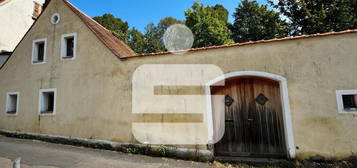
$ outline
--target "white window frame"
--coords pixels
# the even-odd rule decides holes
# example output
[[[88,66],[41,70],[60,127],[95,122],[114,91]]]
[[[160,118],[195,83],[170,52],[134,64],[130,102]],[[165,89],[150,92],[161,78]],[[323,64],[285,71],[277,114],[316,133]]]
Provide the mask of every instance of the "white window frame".
[[[6,115],[15,116],[17,115],[19,111],[19,107],[20,93],[18,92],[7,92],[6,97],[5,113]],[[16,109],[16,113],[12,114],[13,113],[8,113],[8,111],[10,104],[10,96],[12,95],[16,95],[17,97]]]
[[[31,63],[34,64],[42,64],[46,63],[47,51],[47,38],[43,38],[39,39],[33,40],[32,49],[32,56]],[[36,43],[38,43],[39,42],[44,42],[44,57],[42,62],[34,62],[34,58],[36,57]]]
[[[38,114],[42,116],[48,116],[55,115],[56,113],[56,105],[57,89],[55,88],[51,88],[49,89],[40,89],[39,94],[39,99],[38,110]],[[41,113],[41,109],[42,109],[41,107],[44,100],[43,101],[42,93],[46,93],[48,92],[52,92],[54,93],[54,97],[53,112],[51,113]]]
[[[63,34],[61,37],[61,60],[74,60],[76,58],[77,48],[77,33],[72,33],[68,34]],[[74,45],[73,50],[73,57],[69,58],[65,58],[67,57],[66,52],[67,47],[66,40],[67,37],[72,37],[74,38],[73,45]]]
[[[347,111],[345,110],[342,96],[345,95],[357,95],[357,89],[353,89],[355,90],[337,90],[336,92],[336,96],[338,108],[338,112],[341,114],[357,114],[357,110],[355,111]]]

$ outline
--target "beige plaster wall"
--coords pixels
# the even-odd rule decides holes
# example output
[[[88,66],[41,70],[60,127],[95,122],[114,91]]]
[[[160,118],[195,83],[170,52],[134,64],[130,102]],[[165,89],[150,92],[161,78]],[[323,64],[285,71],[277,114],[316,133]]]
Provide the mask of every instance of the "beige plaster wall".
[[[357,43],[357,33],[350,34],[294,40],[220,49],[193,52],[183,55],[178,55],[156,56],[140,58],[133,58],[123,62],[129,67],[136,67],[141,64],[150,63],[159,63],[184,64],[188,63],[211,64],[217,65],[226,73],[241,71],[261,71],[283,76],[287,79],[295,145],[297,148],[296,152],[298,158],[305,158],[317,155],[321,155],[330,158],[341,158],[357,153],[357,133],[355,129],[357,125],[357,115],[351,114],[338,114],[336,98],[336,90],[340,90],[357,89],[357,81],[355,77],[357,73],[357,48],[355,47]]]
[[[192,52],[182,55],[167,55],[130,58],[126,60],[120,60],[113,55],[68,8],[61,0],[54,0],[33,28],[21,43],[8,62],[0,71],[0,109],[4,112],[0,112],[0,128],[9,130],[102,139],[123,142],[135,142],[131,130],[131,122],[143,117],[131,115],[131,83],[132,75],[136,68],[144,64],[213,64],[218,66],[226,73],[240,71],[262,71],[283,76],[287,79],[295,144],[298,158],[305,158],[318,154],[330,158],[334,157],[339,158],[348,156],[357,152],[357,116],[352,114],[338,115],[335,90],[357,89],[357,82],[355,78],[357,73],[357,33],[286,41]],[[40,88],[57,88],[57,105],[56,114],[52,116],[38,116],[38,100]],[[78,33],[77,59],[70,61],[60,61],[60,35],[74,32]],[[31,65],[32,40],[48,37],[47,52],[47,64]],[[20,91],[19,110],[17,117],[5,115],[5,104],[6,92]],[[61,22],[57,25],[50,24],[49,19],[53,12],[61,13]],[[205,146],[191,146],[200,148]]]
[[[97,38],[67,6],[60,0],[54,0],[33,28],[28,34],[0,72],[1,80],[0,79],[1,94],[0,98],[1,104],[0,122],[1,128],[20,131],[76,136],[123,141],[131,141],[131,133],[126,131],[130,128],[129,125],[128,115],[121,111],[121,109],[128,109],[130,106],[121,101],[119,96],[123,96],[130,93],[124,93],[130,86],[126,83],[120,82],[124,73],[118,68],[121,63]],[[52,116],[39,116],[38,104],[39,92],[41,88],[57,88],[57,104],[56,115]],[[74,33],[77,32],[77,56],[75,60],[66,60],[62,61],[60,58],[60,39],[62,34]],[[40,38],[47,38],[47,55],[45,64],[34,65],[31,63],[32,41]],[[5,104],[6,92],[16,91],[20,92],[19,105],[18,116],[9,116],[5,115]],[[55,26],[50,23],[50,16],[57,11],[61,16],[61,22]],[[113,109],[120,110],[115,112]],[[112,94],[116,92],[121,94]]]

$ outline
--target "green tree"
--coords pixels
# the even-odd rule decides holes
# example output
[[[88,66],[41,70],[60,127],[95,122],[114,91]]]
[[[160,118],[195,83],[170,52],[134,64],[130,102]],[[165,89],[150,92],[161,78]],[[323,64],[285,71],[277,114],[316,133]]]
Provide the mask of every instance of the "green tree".
[[[160,20],[160,21],[157,25],[150,23],[146,26],[145,30],[145,34],[143,34],[138,30],[134,28],[130,30],[128,23],[123,21],[119,18],[117,18],[111,14],[103,14],[105,15],[94,17],[93,19],[106,28],[112,32],[112,34],[127,44],[137,53],[147,53],[165,51],[165,48],[163,42],[163,37],[164,33],[168,27],[174,24],[183,23],[183,21],[178,20],[172,17],[166,17]]]
[[[237,42],[255,41],[265,39],[271,39],[279,37],[282,37],[286,35],[285,22],[280,18],[279,13],[268,9],[267,5],[261,5],[254,0],[253,1],[247,0],[243,0],[238,6],[235,10],[233,16],[235,20],[231,28],[232,34],[233,39]]]
[[[145,37],[140,31],[134,28],[128,31],[128,37],[127,44],[137,53],[145,53],[146,51],[146,47],[145,49],[146,44]]]
[[[150,23],[146,26],[145,31],[145,39],[146,43],[145,47],[147,52],[157,52],[164,51],[166,50],[163,42],[163,38],[165,31],[172,25],[177,24],[181,24],[184,22],[171,17],[166,17],[162,19],[161,19],[157,25]]]
[[[93,19],[103,26],[109,30],[117,37],[125,42],[127,42],[128,37],[128,33],[129,27],[128,23],[123,21],[119,18],[117,18],[111,14],[103,14],[105,15],[93,17]]]
[[[228,19],[229,12],[228,11],[223,5],[218,4],[212,7],[207,7],[209,8],[215,12],[215,14],[216,12],[220,20],[226,23],[227,23]]]
[[[223,6],[209,7],[205,6],[199,2],[195,2],[191,8],[185,11],[185,15],[186,19],[185,23],[192,31],[195,37],[194,47],[204,47],[209,46],[227,44],[235,42],[230,38],[231,34],[228,28],[228,24],[227,17],[222,16]]]
[[[145,40],[145,52],[148,53],[163,51],[165,50],[164,46],[160,43],[160,38],[157,33],[157,27],[152,23],[150,23],[146,26],[145,31],[145,36],[144,34]]]
[[[129,27],[128,23],[123,21],[119,18],[117,18],[111,14],[103,14],[105,15],[94,17],[93,19],[106,28],[111,31],[113,35],[127,44],[137,53],[144,53],[148,51],[153,51],[149,49],[148,50],[147,47],[151,47],[146,43],[148,42],[146,39],[146,35],[144,35],[138,30],[134,28],[133,29],[129,29]]]
[[[357,0],[280,0],[275,4],[270,0],[270,4],[271,4],[277,9],[286,17],[290,20],[289,27],[290,34],[294,35],[301,34],[307,34],[322,33],[332,31],[340,31],[348,29],[353,29],[357,28]]]
[[[184,22],[180,20],[178,20],[172,17],[166,17],[162,19],[161,19],[157,25],[156,28],[156,32],[157,36],[161,37],[161,40],[165,32],[171,25],[178,24],[184,24]]]

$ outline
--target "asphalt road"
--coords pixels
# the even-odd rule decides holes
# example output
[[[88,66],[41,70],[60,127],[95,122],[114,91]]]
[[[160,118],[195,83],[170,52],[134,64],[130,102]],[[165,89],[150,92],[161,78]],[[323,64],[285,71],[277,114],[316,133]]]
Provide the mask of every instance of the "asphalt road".
[[[165,158],[144,156],[142,155],[135,155],[111,151],[92,149],[59,144],[55,144],[31,140],[16,139],[0,136],[0,168],[12,168],[12,160],[21,157],[21,168],[96,168],[181,168],[186,167],[193,168],[198,167],[200,168],[211,167],[208,163],[204,163],[171,159]]]

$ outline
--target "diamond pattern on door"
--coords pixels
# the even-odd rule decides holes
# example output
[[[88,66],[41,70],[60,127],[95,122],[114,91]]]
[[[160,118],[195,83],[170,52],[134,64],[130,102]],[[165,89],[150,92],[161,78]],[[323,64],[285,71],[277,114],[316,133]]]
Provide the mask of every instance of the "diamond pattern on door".
[[[264,95],[262,94],[263,93],[259,94],[257,98],[254,100],[261,105],[265,105],[265,104],[268,100],[268,98]]]
[[[224,102],[225,100],[225,105],[229,107],[230,106],[231,106],[234,101],[235,100],[228,95],[227,96],[226,94],[225,98]]]

